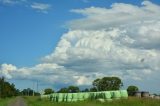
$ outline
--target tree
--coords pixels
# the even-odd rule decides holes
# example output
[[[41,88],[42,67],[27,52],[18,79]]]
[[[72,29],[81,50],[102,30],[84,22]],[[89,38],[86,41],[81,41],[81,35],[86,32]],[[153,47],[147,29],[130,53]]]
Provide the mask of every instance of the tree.
[[[15,96],[19,94],[20,93],[16,91],[19,91],[16,89],[14,84],[10,84],[10,83],[6,81],[4,77],[1,77],[0,80],[0,97],[2,98]]]
[[[90,92],[97,92],[97,88],[96,87],[92,87],[91,89],[90,87]]]
[[[70,93],[75,93],[80,91],[79,88],[80,87],[74,86],[70,86],[69,85],[68,90]]]
[[[23,89],[22,92],[23,95],[28,96],[33,96],[33,92],[35,92],[30,88],[26,88],[28,89]]]
[[[120,78],[116,77],[102,77],[104,78],[100,79],[99,78],[93,81],[93,83],[92,83],[95,88],[99,91],[114,90],[119,90],[123,85],[123,84]]]
[[[38,95],[36,96],[41,95],[37,92],[36,92],[30,88],[26,88],[28,89],[24,89],[21,91],[21,95],[25,96],[29,96]]]
[[[54,93],[54,89],[53,91],[51,88],[47,88],[44,90],[45,94],[49,94]]]
[[[69,93],[69,92],[68,88],[62,88],[57,92],[60,93]]]
[[[133,96],[134,92],[139,91],[138,87],[133,85],[129,86],[128,85],[127,91],[130,96]]]
[[[89,92],[89,89],[88,88],[84,88],[86,89],[82,90],[82,92]]]

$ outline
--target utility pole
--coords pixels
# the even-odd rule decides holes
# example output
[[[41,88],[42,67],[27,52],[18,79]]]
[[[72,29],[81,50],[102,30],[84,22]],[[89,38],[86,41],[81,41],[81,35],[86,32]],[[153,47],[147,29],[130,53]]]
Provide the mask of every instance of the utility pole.
[[[33,83],[33,97],[34,95],[34,81]]]
[[[1,97],[1,84],[0,86],[0,99]]]
[[[28,97],[29,95],[29,87],[27,91],[28,91]]]
[[[38,92],[38,79],[37,81],[37,94]]]

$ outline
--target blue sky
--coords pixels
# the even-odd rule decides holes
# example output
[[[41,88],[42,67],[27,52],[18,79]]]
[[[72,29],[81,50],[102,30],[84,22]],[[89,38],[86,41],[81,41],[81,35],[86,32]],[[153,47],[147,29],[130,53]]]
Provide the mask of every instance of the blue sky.
[[[66,22],[76,18],[82,17],[81,16],[70,12],[71,9],[80,8],[84,8],[92,6],[105,7],[109,7],[112,3],[117,2],[122,2],[122,1],[107,0],[109,1],[104,0],[98,1],[100,0],[96,0],[85,2],[83,2],[83,0],[50,0],[40,0],[38,1],[30,0],[29,3],[15,4],[5,4],[1,3],[0,6],[0,11],[1,15],[0,26],[1,31],[0,32],[0,38],[1,42],[0,49],[2,50],[0,55],[1,59],[0,63],[5,63],[3,62],[12,63],[18,66],[28,66],[33,65],[39,62],[41,57],[51,52],[56,45],[60,38],[62,34],[68,30],[68,29],[64,27]],[[52,7],[49,9],[47,14],[38,11],[28,7],[33,2],[37,2],[50,4]],[[134,4],[140,4],[139,0],[134,0],[136,1],[132,3]],[[123,0],[124,3],[128,1],[129,0]]]
[[[157,76],[155,74],[159,68],[157,65],[159,61],[157,57],[155,64],[154,62],[150,67],[150,61],[147,60],[143,65],[136,64],[136,59],[138,55],[143,60],[152,53],[155,57],[149,59],[153,60],[158,56],[159,50],[158,46],[160,46],[158,42],[154,44],[147,42],[143,42],[144,38],[138,32],[136,39],[132,35],[132,31],[139,30],[135,28],[131,31],[127,29],[128,27],[132,29],[134,22],[145,21],[140,25],[143,30],[145,26],[155,24],[146,22],[150,21],[159,22],[158,13],[156,13],[157,5],[160,5],[160,0],[152,0],[145,2],[142,0],[0,0],[0,63],[1,67],[0,71],[7,77],[9,73],[8,79],[16,84],[17,87],[21,89],[32,86],[33,81],[37,80],[41,83],[42,87],[51,86],[55,89],[64,86],[75,84],[82,86],[89,86],[89,84],[84,83],[86,79],[91,81],[98,77],[103,77],[104,73],[107,75],[116,75],[121,77],[125,76],[124,81],[126,85],[132,84],[136,84],[142,88],[149,87],[140,75],[138,78],[136,74],[140,72],[139,69],[142,69],[147,75],[156,78],[153,81],[148,79],[148,81],[158,84],[156,80]],[[100,45],[102,41],[99,42],[94,40],[95,33],[99,33],[100,36],[103,32],[101,27],[105,28],[108,30],[113,29],[112,36],[116,33],[122,33],[118,41],[121,41],[124,36],[122,30],[126,30],[129,38],[138,43],[134,44],[127,44],[123,42],[119,45],[116,43],[104,43],[102,44],[105,49],[109,47],[104,45],[118,45],[116,50],[121,50],[125,53],[126,50],[129,55],[126,59],[121,59],[117,57],[120,60],[110,59],[106,57],[97,56],[96,54],[89,54],[89,56],[93,56],[93,58],[87,58],[88,55],[84,53],[86,49],[88,54],[88,51],[93,53],[94,47],[101,47],[94,44],[98,43]],[[113,17],[116,23],[105,21],[100,24],[102,22],[97,18],[99,17],[105,20],[108,16],[103,14],[108,12],[107,8],[110,9],[114,16],[114,9],[125,7],[123,9],[134,6],[131,10],[135,9],[137,15],[140,10],[147,14],[144,16],[137,16],[133,19],[129,18],[133,23],[128,21],[124,22],[123,19],[119,21],[115,17]],[[71,75],[75,76],[71,80],[75,80],[73,84],[71,81],[61,82],[56,79],[65,80]],[[86,34],[89,33],[93,34],[93,38],[82,37],[73,39],[75,34],[81,36],[90,36]],[[151,39],[154,43],[154,38],[159,39],[159,35],[155,36],[151,34],[148,38],[147,35],[145,39]],[[158,92],[158,89],[152,89],[158,87],[153,84],[153,88],[148,88],[147,90]],[[108,62],[104,64],[100,64],[99,60],[103,60],[105,57]],[[148,13],[147,8],[154,11],[155,14]],[[91,66],[96,64],[101,68],[97,69]],[[38,71],[39,67],[43,69],[44,68],[45,73]],[[124,28],[118,26],[124,24],[129,26]],[[67,74],[64,78],[58,77],[63,75],[63,72]],[[52,72],[52,70],[58,70],[62,73]],[[14,75],[13,72],[18,72],[23,74]],[[55,76],[48,77],[47,74],[55,74]],[[9,69],[6,76],[4,69]],[[93,70],[93,72],[86,73],[86,70]],[[129,46],[125,51],[124,45],[129,45]],[[128,76],[136,76],[132,79],[129,79]],[[102,71],[106,69],[112,70],[108,72]],[[105,42],[111,42],[108,37]],[[111,64],[114,66],[112,67],[105,67]],[[123,18],[127,20],[130,15]],[[121,54],[116,53],[115,56],[120,56]],[[159,28],[159,24],[153,27]],[[89,22],[94,23],[93,25],[89,25]],[[106,55],[111,52],[105,51]],[[45,77],[44,82],[40,79]],[[146,30],[153,31],[147,27]],[[155,35],[160,31],[156,30]],[[128,13],[132,12],[128,8]],[[124,64],[116,65],[120,63],[123,63],[125,60]],[[32,76],[33,73],[33,77],[27,77],[27,75]],[[138,83],[140,79],[143,83]],[[129,4],[131,6],[123,5],[125,4]],[[102,12],[102,14],[100,14],[96,11]],[[21,84],[26,82],[25,86]],[[136,10],[136,6],[140,9]],[[106,23],[102,27],[102,23]],[[66,50],[64,55],[64,49],[68,49]],[[26,75],[26,71],[30,72]],[[65,40],[69,41],[70,45]],[[88,48],[93,48],[89,51]],[[93,76],[88,76],[88,73]],[[133,57],[135,56],[135,58],[131,58],[129,56]],[[2,68],[4,67],[11,67],[9,68]],[[142,5],[143,1],[145,5]],[[83,42],[87,42],[84,45]],[[86,63],[86,67],[83,63]],[[100,72],[96,70],[102,70]],[[140,8],[143,7],[147,9]],[[18,77],[21,75],[21,78]],[[92,30],[92,32],[88,31]],[[122,47],[124,48],[117,48]]]
[[[1,18],[0,23],[0,30],[1,28],[0,35],[0,41],[1,43],[0,48],[1,52],[0,54],[1,58],[0,62],[1,64],[5,62],[8,63],[12,63],[18,66],[29,66],[37,64],[40,60],[40,58],[48,54],[53,50],[63,33],[67,31],[68,29],[65,25],[67,21],[81,17],[81,15],[78,15],[70,12],[71,9],[75,9],[91,7],[91,6],[104,7],[110,7],[111,4],[116,2],[125,3],[130,3],[138,5],[141,3],[141,0],[133,0],[132,2],[127,0],[87,0],[89,1],[81,0],[47,0],[28,0],[27,3],[13,4],[5,4],[1,2],[0,7]],[[29,8],[30,4],[35,2],[42,3],[43,3],[51,5],[51,8],[47,10],[48,12],[46,13],[40,12],[31,8]],[[158,0],[152,0],[152,2],[159,4]]]

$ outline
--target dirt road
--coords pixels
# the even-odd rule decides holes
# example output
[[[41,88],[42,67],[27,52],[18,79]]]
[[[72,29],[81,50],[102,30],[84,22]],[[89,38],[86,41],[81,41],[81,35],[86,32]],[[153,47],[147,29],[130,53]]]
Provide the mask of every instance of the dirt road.
[[[15,101],[8,105],[9,106],[27,106],[27,105],[22,97],[17,97]]]

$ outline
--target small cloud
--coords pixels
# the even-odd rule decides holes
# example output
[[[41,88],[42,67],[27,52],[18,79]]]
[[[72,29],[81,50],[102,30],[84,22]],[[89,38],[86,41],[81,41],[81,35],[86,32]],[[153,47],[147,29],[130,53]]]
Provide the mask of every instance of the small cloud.
[[[0,0],[0,3],[7,5],[12,5],[17,4],[22,2],[26,2],[28,0]]]
[[[51,5],[50,4],[38,3],[34,2],[36,3],[31,4],[31,8],[32,8],[40,12],[47,13],[48,11],[51,7]]]

